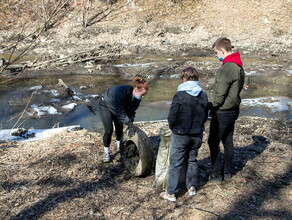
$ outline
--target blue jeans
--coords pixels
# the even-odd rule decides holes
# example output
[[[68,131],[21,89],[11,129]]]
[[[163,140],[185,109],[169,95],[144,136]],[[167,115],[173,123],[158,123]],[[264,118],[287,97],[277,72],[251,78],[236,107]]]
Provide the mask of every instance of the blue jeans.
[[[210,127],[210,131],[208,141],[213,169],[212,173],[219,178],[223,173],[228,174],[232,173],[231,172],[231,167],[233,158],[234,146],[233,142],[234,124],[238,117],[239,113],[239,109],[232,110],[220,110],[213,112]],[[220,141],[222,141],[224,148],[224,165],[222,170],[221,166]]]
[[[180,177],[183,164],[184,160],[187,159],[186,183],[187,189],[193,186],[197,187],[198,183],[198,163],[197,159],[198,151],[202,144],[203,133],[192,135],[179,135],[173,134],[172,136],[170,148],[169,169],[168,183],[167,190],[168,194],[173,194],[179,192],[180,182]]]

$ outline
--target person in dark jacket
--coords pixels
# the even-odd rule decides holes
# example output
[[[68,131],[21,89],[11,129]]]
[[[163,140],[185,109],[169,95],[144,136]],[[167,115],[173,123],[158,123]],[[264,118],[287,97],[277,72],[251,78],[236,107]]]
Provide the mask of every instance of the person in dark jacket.
[[[149,87],[148,83],[144,79],[140,77],[133,78],[133,86],[123,85],[115,86],[106,90],[103,94],[100,100],[99,105],[99,112],[102,123],[104,127],[105,131],[103,138],[104,149],[103,160],[105,162],[110,162],[110,145],[111,139],[113,132],[113,123],[114,123],[117,142],[116,144],[119,151],[120,141],[123,131],[123,124],[127,125],[129,130],[128,133],[129,136],[133,136],[137,129],[133,123],[135,116],[135,114],[143,97],[147,94]]]
[[[218,59],[222,64],[216,73],[215,82],[213,90],[213,97],[211,97],[209,106],[211,107],[211,118],[210,131],[208,141],[211,156],[212,166],[212,172],[210,176],[210,181],[213,182],[220,183],[223,181],[227,181],[231,179],[231,168],[234,149],[233,140],[234,126],[239,114],[239,106],[241,102],[240,95],[244,82],[244,78],[245,76],[239,52],[232,53],[232,46],[230,40],[224,37],[217,39],[213,45],[213,49]],[[221,168],[220,141],[222,141],[224,148],[224,163],[223,168]]]
[[[207,108],[208,100],[207,95],[199,85],[198,81],[199,75],[196,69],[192,67],[188,67],[182,71],[181,76],[183,83],[179,85],[176,93],[173,98],[168,117],[169,128],[173,131],[170,148],[169,169],[167,192],[162,192],[160,197],[172,201],[176,201],[176,197],[175,194],[179,191],[180,175],[183,163],[186,157],[188,163],[186,175],[186,183],[190,197],[196,194],[196,189],[198,182],[197,174],[198,170],[198,164],[197,159],[198,151],[201,146],[202,142],[204,127],[204,123],[206,122],[208,114],[208,106]]]

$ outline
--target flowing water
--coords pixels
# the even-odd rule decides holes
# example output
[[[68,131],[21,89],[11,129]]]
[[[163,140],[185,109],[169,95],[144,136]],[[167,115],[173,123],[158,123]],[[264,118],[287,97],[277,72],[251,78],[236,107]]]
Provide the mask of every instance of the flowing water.
[[[19,127],[40,129],[60,126],[78,125],[89,130],[96,130],[102,128],[98,112],[98,100],[94,95],[101,95],[106,89],[115,85],[127,84],[131,85],[131,81],[125,80],[117,76],[106,76],[80,75],[52,76],[24,79],[16,79],[0,84],[0,124],[2,129],[7,128]],[[248,115],[275,118],[281,118],[292,119],[291,109],[292,101],[291,81],[292,79],[292,66],[288,65],[268,63],[270,65],[255,65],[249,68],[246,72],[247,76],[245,86],[241,94],[243,101],[241,107],[241,115]],[[167,118],[172,98],[176,91],[177,87],[182,81],[174,75],[166,79],[162,77],[151,81],[151,86],[149,92],[143,100],[136,114],[135,121],[139,121],[162,120]],[[64,88],[56,86],[60,77],[75,93],[73,97],[69,97]],[[200,84],[210,97],[212,91],[207,89],[208,85],[208,81],[201,79]],[[87,106],[89,105],[96,109],[93,114]],[[26,112],[22,114],[25,108],[30,113],[30,117]],[[203,58],[197,58],[192,61],[201,61]],[[214,58],[204,58],[206,60],[211,60]],[[158,59],[154,62],[160,62]]]

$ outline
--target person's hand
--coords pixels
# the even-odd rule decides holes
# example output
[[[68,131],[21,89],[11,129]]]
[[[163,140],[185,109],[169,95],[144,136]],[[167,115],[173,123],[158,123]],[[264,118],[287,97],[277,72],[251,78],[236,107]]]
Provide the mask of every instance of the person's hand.
[[[135,134],[138,130],[138,129],[131,121],[128,125],[128,136],[131,137],[135,135]]]

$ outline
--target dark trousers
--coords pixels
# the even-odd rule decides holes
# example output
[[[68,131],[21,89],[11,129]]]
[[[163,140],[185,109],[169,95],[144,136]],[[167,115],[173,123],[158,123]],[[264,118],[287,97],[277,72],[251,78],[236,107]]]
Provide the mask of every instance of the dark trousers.
[[[188,189],[192,186],[197,187],[198,183],[198,164],[197,157],[200,146],[201,148],[203,133],[195,135],[179,135],[173,134],[172,136],[170,148],[169,169],[168,183],[167,188],[167,193],[172,194],[179,192],[180,177],[183,164],[185,158],[189,158],[187,160],[188,166],[187,164],[186,181],[186,185]]]
[[[118,119],[107,107],[103,102],[101,98],[100,100],[99,105],[99,112],[101,120],[105,130],[103,138],[103,142],[105,147],[109,147],[110,145],[111,140],[113,132],[113,123],[114,121],[115,131],[115,132],[117,140],[120,140],[123,133],[123,125]]]
[[[219,110],[212,113],[212,117],[210,127],[210,131],[208,141],[213,169],[213,175],[217,176],[221,176],[223,173],[227,174],[231,174],[231,168],[233,156],[234,148],[233,140],[234,126],[236,120],[237,120],[239,113],[239,108],[234,110]],[[221,160],[220,145],[220,141],[222,141],[224,148],[224,167],[222,171],[221,167]]]

